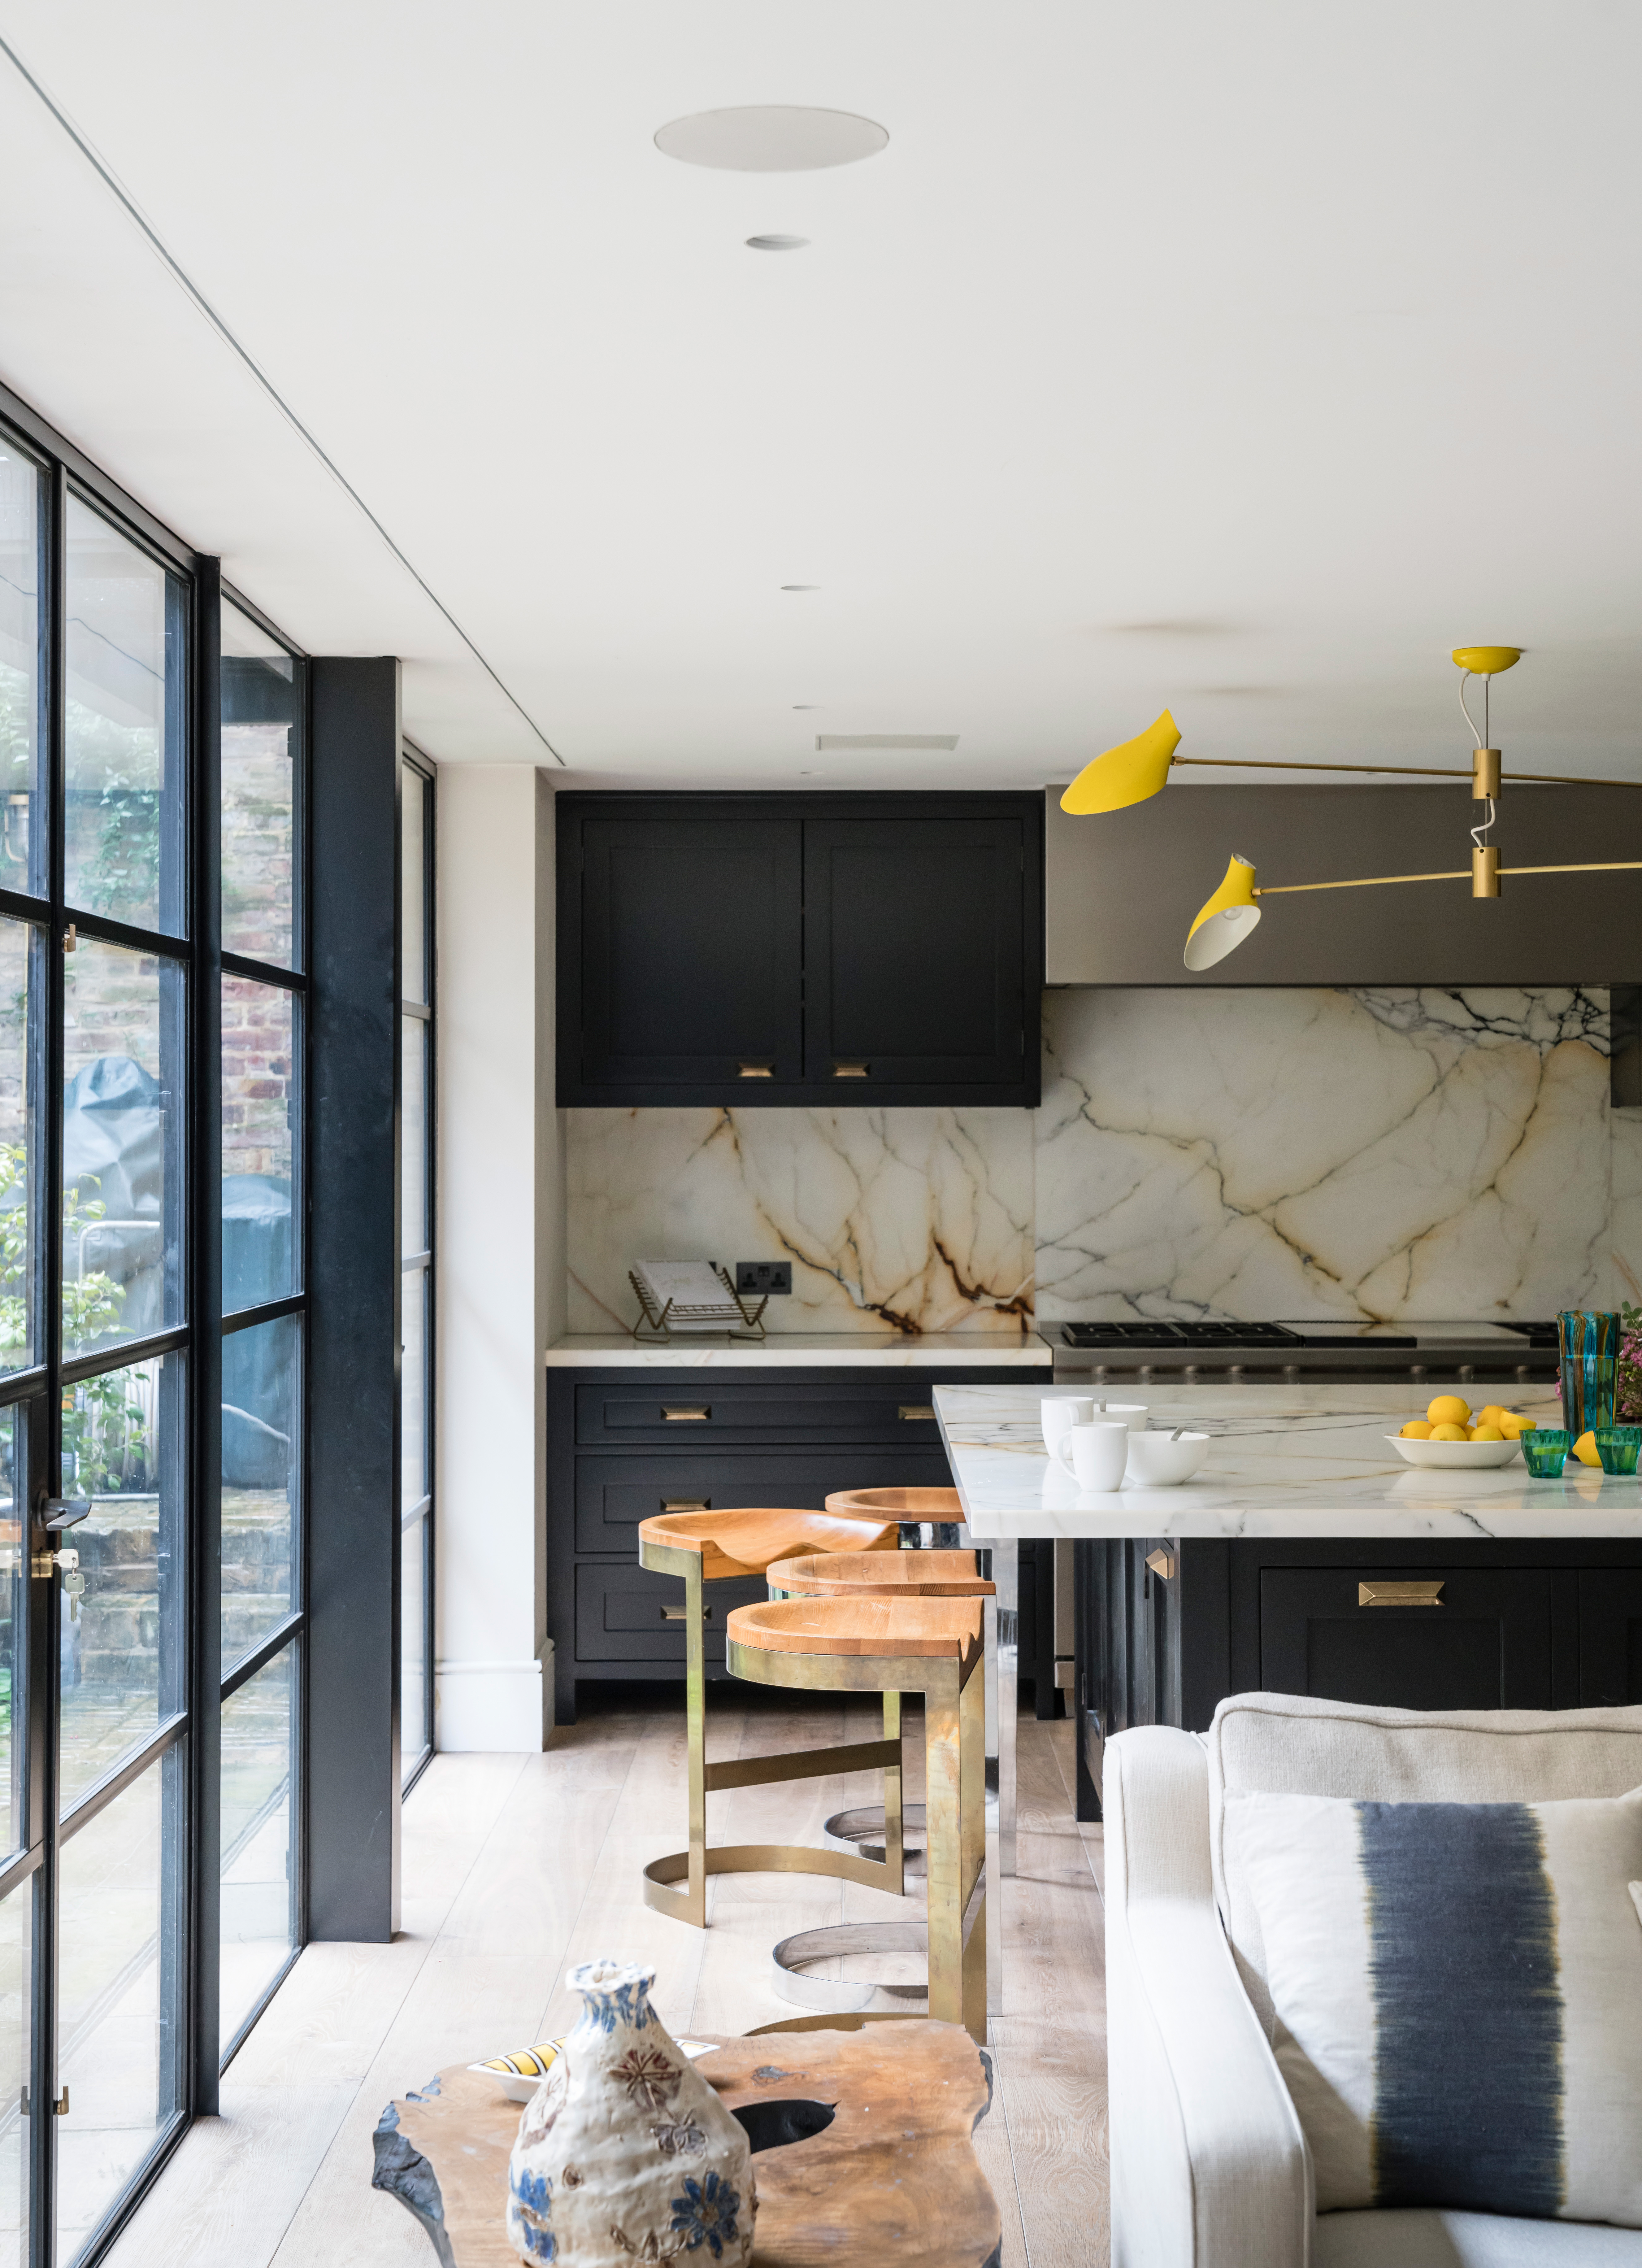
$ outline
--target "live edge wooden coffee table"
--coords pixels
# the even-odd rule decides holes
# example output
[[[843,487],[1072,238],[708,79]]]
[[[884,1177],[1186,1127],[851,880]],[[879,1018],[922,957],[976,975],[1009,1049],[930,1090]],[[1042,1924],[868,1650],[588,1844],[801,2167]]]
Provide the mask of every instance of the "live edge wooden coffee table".
[[[760,2121],[750,2120],[758,2199],[755,2268],[997,2268],[1002,2250],[999,2209],[976,2157],[971,2136],[991,2103],[991,2061],[960,2026],[920,2020],[872,2023],[858,2030],[810,2030],[723,2039],[695,2064],[733,2110],[762,2104],[831,2105],[831,2124],[799,2139],[761,2147]],[[441,2268],[520,2268],[504,2230],[508,2161],[522,2112],[488,2076],[457,2066],[389,2106],[376,2131],[373,2185],[396,2195],[426,2228]],[[792,2124],[777,2116],[765,2125]]]

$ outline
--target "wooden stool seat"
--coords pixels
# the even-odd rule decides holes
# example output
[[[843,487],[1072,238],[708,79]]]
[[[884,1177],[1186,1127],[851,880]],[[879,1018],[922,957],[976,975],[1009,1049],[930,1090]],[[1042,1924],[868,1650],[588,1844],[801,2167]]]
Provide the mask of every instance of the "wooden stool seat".
[[[888,1487],[832,1492],[825,1499],[827,1513],[836,1515],[871,1518],[911,1523],[961,1523],[964,1516],[961,1498],[956,1489],[924,1487]]]
[[[979,1601],[959,1597],[888,1596],[852,1594],[836,1597],[786,1599],[740,1607],[731,1613],[726,1627],[729,1644],[741,1649],[814,1655],[849,1655],[888,1658],[934,1657],[952,1660],[966,1672],[980,1657],[983,1643],[983,1614]]]
[[[976,1553],[972,1550],[931,1550],[887,1554],[879,1550],[806,1556],[773,1562],[766,1572],[771,1589],[791,1595],[818,1596],[870,1594],[895,1597],[984,1598],[995,1595],[995,1585],[976,1572]]]
[[[701,1580],[714,1580],[762,1573],[772,1561],[800,1553],[896,1551],[900,1535],[895,1519],[889,1514],[849,1517],[824,1511],[780,1508],[740,1508],[656,1514],[639,1524],[640,1563],[669,1572],[677,1571],[652,1556],[658,1550],[690,1552],[699,1557]]]

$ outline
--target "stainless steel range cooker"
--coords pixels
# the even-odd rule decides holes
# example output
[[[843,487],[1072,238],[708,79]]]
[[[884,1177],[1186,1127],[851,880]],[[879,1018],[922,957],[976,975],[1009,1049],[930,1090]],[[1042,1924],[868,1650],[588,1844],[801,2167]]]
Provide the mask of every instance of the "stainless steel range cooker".
[[[1554,1321],[1487,1323],[1449,1322],[1406,1324],[1202,1322],[1172,1319],[1132,1319],[1040,1324],[1040,1332],[1054,1347],[1057,1381],[1169,1376],[1218,1382],[1400,1378],[1521,1383],[1550,1381],[1557,1375],[1557,1328]]]

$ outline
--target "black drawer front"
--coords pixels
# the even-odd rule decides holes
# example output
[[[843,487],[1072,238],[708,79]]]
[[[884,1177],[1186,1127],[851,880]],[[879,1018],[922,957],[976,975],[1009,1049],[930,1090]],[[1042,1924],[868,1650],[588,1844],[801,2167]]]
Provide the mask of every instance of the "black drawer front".
[[[1579,1573],[1579,1706],[1620,1706],[1642,1705],[1642,1570],[1624,1567],[1587,1571]]]
[[[1263,1688],[1359,1705],[1432,1710],[1551,1707],[1551,1576],[1545,1569],[1370,1567],[1262,1570],[1260,1649]],[[1440,1586],[1439,1604],[1362,1604],[1359,1592],[1400,1582]]]
[[[913,1373],[906,1382],[888,1388],[878,1383],[783,1394],[779,1387],[718,1388],[706,1373],[700,1390],[671,1388],[646,1391],[643,1386],[583,1386],[577,1388],[577,1440],[583,1446],[637,1446],[665,1440],[672,1447],[704,1440],[755,1445],[777,1440],[823,1442],[844,1440],[939,1447],[932,1403],[933,1380]]]
[[[939,1449],[907,1453],[828,1449],[781,1454],[583,1455],[575,1461],[577,1552],[637,1556],[638,1521],[667,1510],[770,1506],[820,1510],[830,1493],[863,1487],[950,1487],[947,1462]]]
[[[616,1661],[684,1667],[687,1644],[681,1614],[685,1587],[681,1580],[649,1572],[632,1564],[578,1565],[576,1572],[576,1627],[578,1660],[590,1663]],[[715,1582],[705,1586],[704,1659],[721,1667],[725,1654],[725,1624],[733,1608],[768,1598],[768,1587],[761,1577]]]

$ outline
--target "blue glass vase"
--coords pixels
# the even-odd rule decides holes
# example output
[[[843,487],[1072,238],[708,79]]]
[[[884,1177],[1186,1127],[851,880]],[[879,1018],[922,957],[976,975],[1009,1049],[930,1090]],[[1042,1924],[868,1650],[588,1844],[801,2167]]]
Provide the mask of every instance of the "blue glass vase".
[[[1564,1424],[1572,1438],[1577,1440],[1586,1432],[1614,1425],[1621,1321],[1616,1313],[1565,1311],[1557,1317]]]

